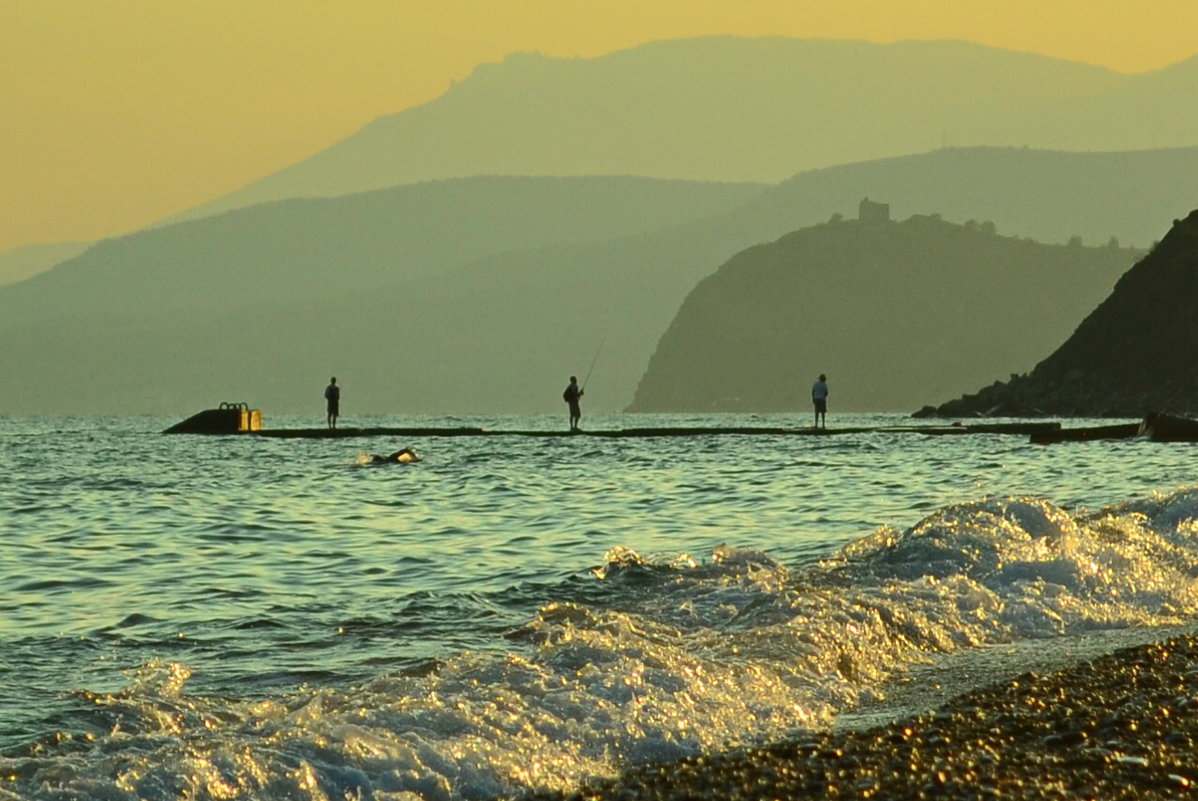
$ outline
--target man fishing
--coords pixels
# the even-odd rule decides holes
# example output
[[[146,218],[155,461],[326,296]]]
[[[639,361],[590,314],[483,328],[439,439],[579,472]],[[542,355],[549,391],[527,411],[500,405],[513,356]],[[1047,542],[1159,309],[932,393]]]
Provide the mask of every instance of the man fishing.
[[[568,404],[570,425],[569,429],[571,433],[580,432],[579,423],[581,418],[580,399],[585,393],[585,387],[593,372],[603,345],[601,341],[599,347],[596,351],[583,383],[580,387],[576,376],[570,376],[569,383],[562,395],[564,401]]]
[[[563,393],[563,400],[568,403],[569,413],[570,431],[573,432],[581,430],[578,425],[581,417],[580,400],[585,391],[578,384],[576,376],[570,376],[569,383]]]

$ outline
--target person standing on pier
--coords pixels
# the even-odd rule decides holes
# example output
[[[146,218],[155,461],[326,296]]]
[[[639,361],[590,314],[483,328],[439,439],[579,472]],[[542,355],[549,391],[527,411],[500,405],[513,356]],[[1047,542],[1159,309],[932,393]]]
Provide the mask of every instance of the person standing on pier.
[[[563,393],[563,400],[568,403],[569,410],[570,432],[579,431],[579,422],[581,417],[580,402],[580,398],[584,394],[584,390],[578,385],[576,376],[570,376],[569,383]]]
[[[336,429],[336,425],[339,414],[340,389],[337,385],[337,381],[336,377],[332,377],[329,384],[324,391],[324,396],[326,400],[327,410],[326,421],[329,429]]]
[[[814,383],[812,389],[812,398],[814,407],[815,419],[815,423],[814,428],[819,428],[822,419],[824,428],[826,429],[826,422],[827,400],[829,393],[828,387],[826,381],[826,375],[821,373],[818,378]]]

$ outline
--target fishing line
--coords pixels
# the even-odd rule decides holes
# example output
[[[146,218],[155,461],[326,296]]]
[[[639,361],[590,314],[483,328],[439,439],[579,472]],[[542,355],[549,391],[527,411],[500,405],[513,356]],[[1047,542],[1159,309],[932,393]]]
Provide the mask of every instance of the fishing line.
[[[592,373],[603,346],[604,342],[602,339],[592,360],[590,367],[582,383],[581,388],[584,390]]]

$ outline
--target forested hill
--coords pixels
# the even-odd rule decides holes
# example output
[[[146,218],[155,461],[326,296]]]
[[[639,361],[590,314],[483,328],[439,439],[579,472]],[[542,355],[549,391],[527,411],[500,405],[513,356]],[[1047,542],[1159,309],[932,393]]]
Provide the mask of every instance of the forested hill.
[[[689,294],[651,359],[631,405],[631,411],[807,411],[811,383],[820,372],[828,374],[832,411],[901,411],[920,407],[926,398],[956,394],[991,377],[1016,371],[1064,337],[1079,318],[1094,307],[1138,254],[1115,246],[1051,245],[997,234],[989,223],[953,224],[932,216],[913,216],[902,222],[841,220],[806,228],[735,255]]]

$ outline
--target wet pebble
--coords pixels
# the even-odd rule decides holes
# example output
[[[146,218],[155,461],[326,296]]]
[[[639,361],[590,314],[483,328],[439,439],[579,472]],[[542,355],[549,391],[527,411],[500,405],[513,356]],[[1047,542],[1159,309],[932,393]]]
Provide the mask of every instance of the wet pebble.
[[[791,797],[840,797],[902,799],[1048,799],[1053,798],[1172,799],[1197,793],[1198,757],[1198,636],[1186,636],[1144,647],[1123,650],[1048,676],[1028,673],[1008,682],[961,696],[938,710],[865,732],[817,733],[793,742],[711,755],[677,764],[632,766],[618,778],[592,781],[573,794],[533,793],[523,798],[560,801],[710,799],[753,801]]]

